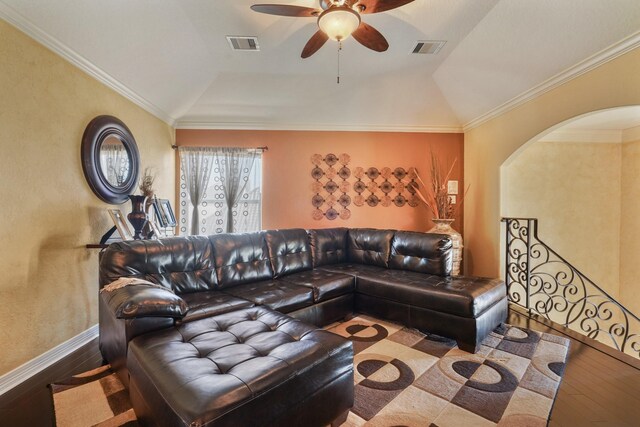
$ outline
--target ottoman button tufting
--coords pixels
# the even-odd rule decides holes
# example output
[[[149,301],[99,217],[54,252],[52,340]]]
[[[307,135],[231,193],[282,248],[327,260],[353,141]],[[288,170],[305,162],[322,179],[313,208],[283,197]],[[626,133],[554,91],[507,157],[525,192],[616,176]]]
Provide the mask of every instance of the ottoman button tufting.
[[[208,334],[211,323],[204,320],[196,320],[189,323],[189,331],[200,350],[194,353],[191,344],[178,344],[179,324],[163,334],[144,334],[133,339],[129,344],[128,362],[133,408],[145,425],[171,426],[212,425],[261,425],[265,426],[302,425],[299,420],[305,420],[304,425],[326,425],[345,414],[353,404],[353,346],[344,338],[273,311],[264,309],[272,323],[289,325],[315,344],[312,351],[304,351],[304,361],[310,369],[301,369],[300,351],[287,348],[286,343],[300,339],[280,334],[261,334],[269,328],[278,329],[275,325],[243,329],[244,317],[231,312],[214,317],[229,329],[240,333],[222,340],[215,334]],[[259,337],[259,345],[241,344],[250,340],[254,336]],[[205,364],[202,359],[210,359]]]

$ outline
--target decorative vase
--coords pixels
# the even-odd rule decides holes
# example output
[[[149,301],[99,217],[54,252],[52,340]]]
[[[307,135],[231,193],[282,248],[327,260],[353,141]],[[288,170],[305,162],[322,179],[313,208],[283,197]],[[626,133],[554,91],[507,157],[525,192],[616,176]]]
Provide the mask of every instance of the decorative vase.
[[[456,276],[460,275],[463,249],[463,240],[461,234],[451,227],[451,224],[456,220],[452,219],[432,219],[435,225],[435,226],[427,232],[432,233],[446,234],[450,236],[453,245],[453,262],[452,275]]]
[[[146,194],[147,198],[145,202],[145,211],[147,214],[147,218],[148,220],[141,233],[144,239],[156,239],[160,236],[156,236],[151,223],[154,214],[153,209],[153,205],[155,194],[151,193],[150,194]]]
[[[142,233],[144,228],[148,221],[148,215],[146,211],[146,205],[147,197],[143,195],[129,195],[129,199],[131,200],[132,204],[132,210],[127,216],[128,220],[132,225],[134,229],[134,240],[140,240],[146,237]]]

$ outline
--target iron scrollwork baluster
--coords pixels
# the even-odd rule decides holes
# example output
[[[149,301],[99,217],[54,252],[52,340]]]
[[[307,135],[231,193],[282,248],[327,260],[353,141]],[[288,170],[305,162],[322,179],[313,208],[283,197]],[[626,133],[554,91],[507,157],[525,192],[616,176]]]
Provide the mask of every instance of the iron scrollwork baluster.
[[[537,231],[538,223],[537,219],[527,218],[503,218],[506,225],[506,269],[505,274],[509,301],[525,309],[606,344],[628,354],[640,358],[640,319],[628,310],[538,238]]]

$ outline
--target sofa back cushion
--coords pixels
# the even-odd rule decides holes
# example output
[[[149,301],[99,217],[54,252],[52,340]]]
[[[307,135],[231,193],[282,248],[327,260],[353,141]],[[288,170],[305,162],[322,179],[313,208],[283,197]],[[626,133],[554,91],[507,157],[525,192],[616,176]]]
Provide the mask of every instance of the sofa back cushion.
[[[231,234],[224,234],[209,236],[215,255],[215,262],[219,288],[226,288],[250,282],[272,279],[273,275],[265,238],[265,232],[253,232],[255,233]]]
[[[391,250],[391,241],[394,234],[394,230],[382,230],[362,228],[357,228],[348,230],[347,246],[349,262],[388,268],[389,264],[389,258]]]
[[[316,229],[308,230],[309,241],[312,253],[314,267],[318,267],[324,265],[335,264],[347,262],[347,242],[348,228],[329,228],[327,229]]]
[[[121,277],[133,277],[143,279],[163,286],[172,290],[178,294],[213,290],[218,284],[214,262],[213,249],[208,237],[203,236],[191,236],[167,238],[158,240],[123,241],[111,244],[103,253],[100,259],[99,276],[100,288]]]
[[[301,271],[312,269],[312,260],[308,237],[305,229],[287,229],[285,230],[269,230],[265,232],[265,237],[267,244],[270,259],[275,278]]]
[[[390,268],[395,269],[408,270],[417,272],[442,276],[450,276],[452,271],[452,262],[453,258],[452,249],[452,242],[449,236],[442,234],[400,231],[397,230],[392,241],[390,263]]]

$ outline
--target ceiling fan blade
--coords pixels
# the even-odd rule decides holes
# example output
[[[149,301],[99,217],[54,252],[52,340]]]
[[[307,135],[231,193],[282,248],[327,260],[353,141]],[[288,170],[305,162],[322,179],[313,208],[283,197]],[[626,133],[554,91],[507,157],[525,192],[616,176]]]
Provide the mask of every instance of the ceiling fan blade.
[[[251,6],[251,10],[258,12],[272,15],[296,17],[316,17],[321,12],[316,9],[305,7],[291,5],[269,4],[257,4]]]
[[[414,1],[415,0],[359,0],[357,3],[356,10],[360,6],[365,7],[361,11],[361,13],[366,14],[378,13],[394,9],[405,5]]]
[[[328,39],[328,37],[325,33],[320,30],[318,30],[309,40],[305,46],[300,57],[304,58],[308,58],[320,49],[325,43]]]
[[[383,52],[387,50],[389,46],[387,41],[383,35],[371,26],[363,22],[362,21],[357,30],[352,33],[352,35],[359,43],[368,48],[378,52]]]

